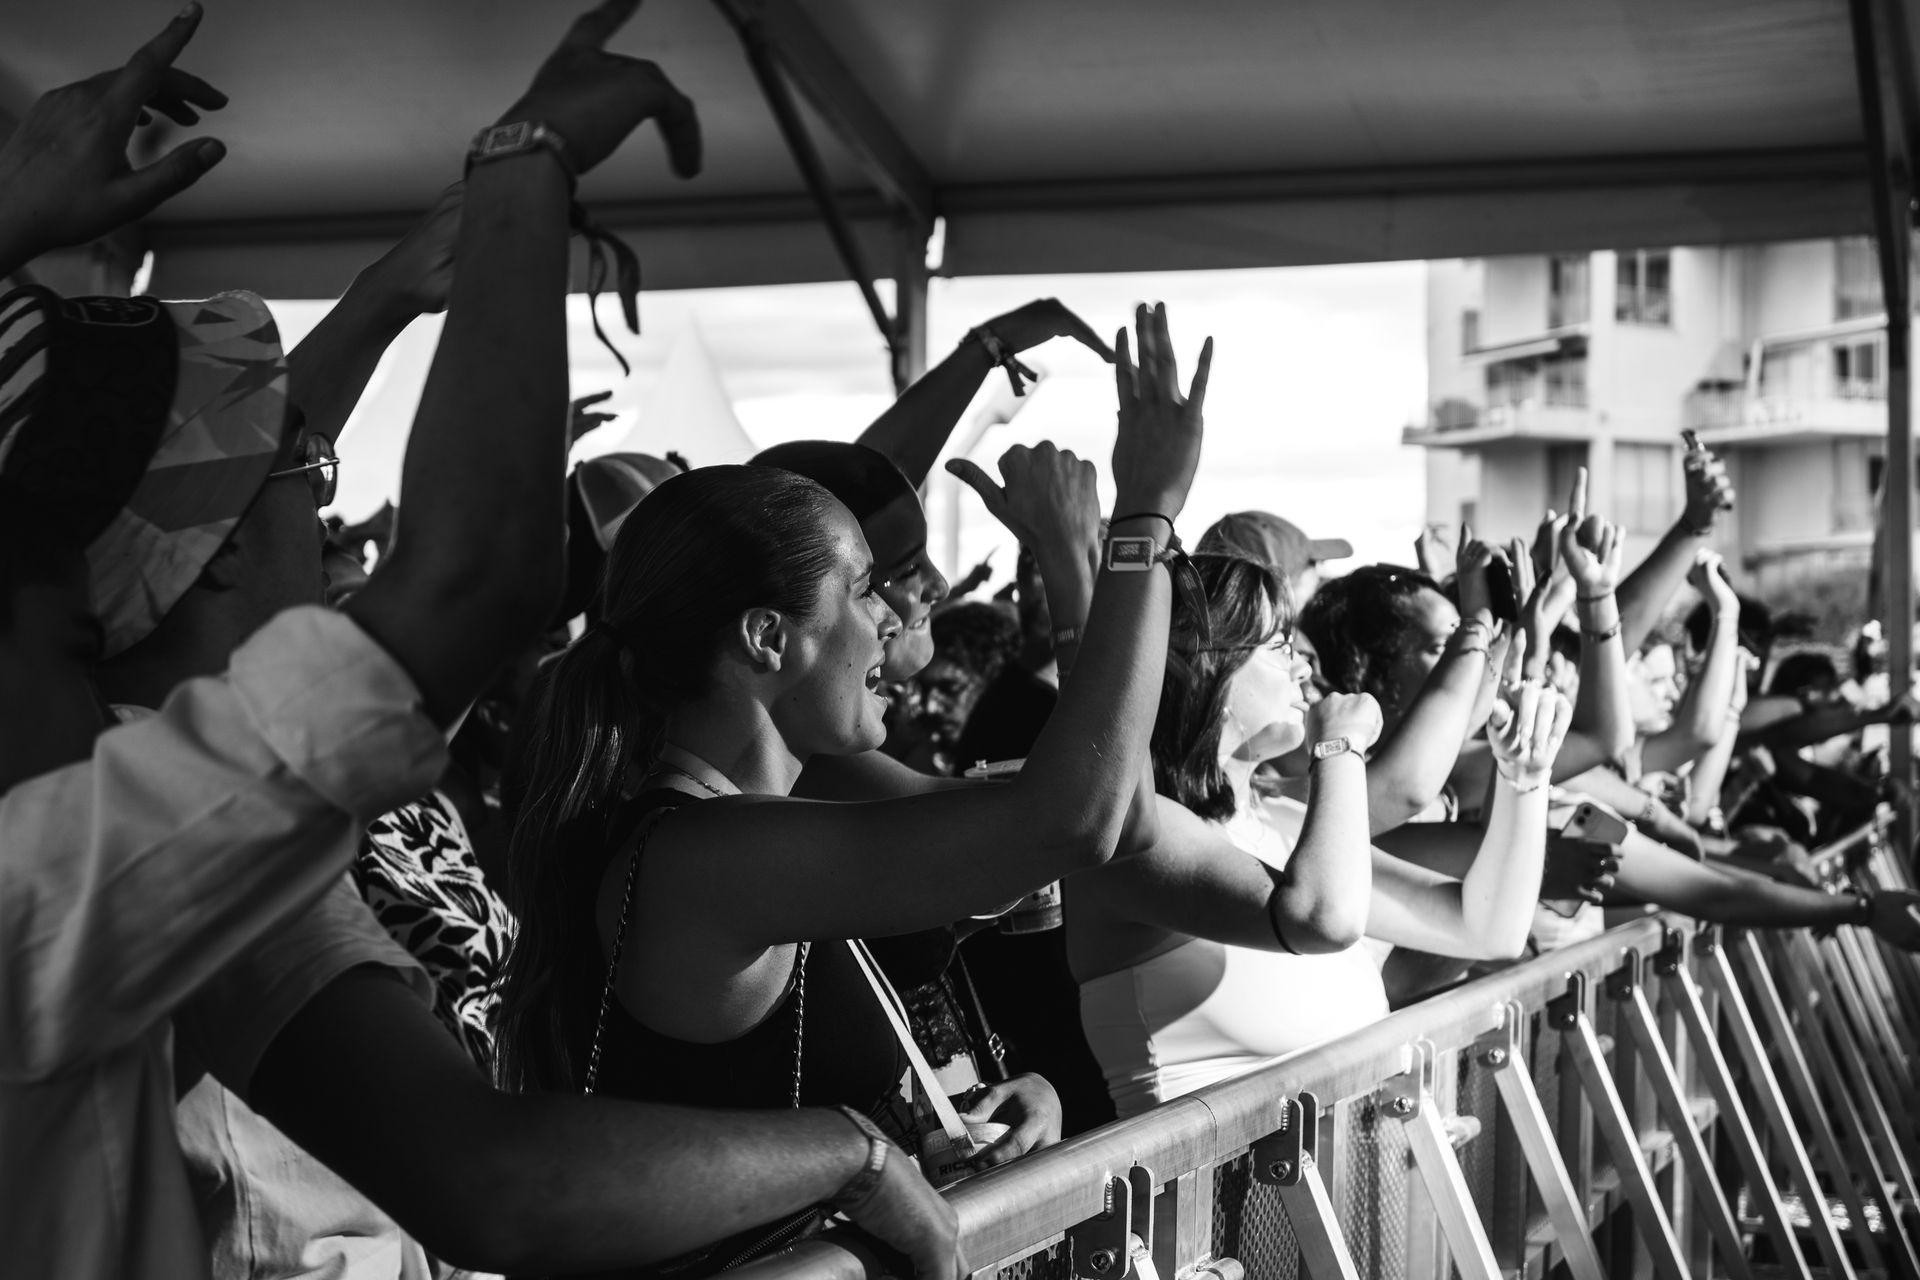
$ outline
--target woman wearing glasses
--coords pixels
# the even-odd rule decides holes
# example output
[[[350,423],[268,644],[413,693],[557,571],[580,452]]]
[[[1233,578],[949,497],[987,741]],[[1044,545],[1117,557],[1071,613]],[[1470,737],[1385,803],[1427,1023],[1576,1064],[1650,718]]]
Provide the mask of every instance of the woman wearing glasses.
[[[1464,883],[1422,870],[1369,848],[1366,753],[1381,733],[1380,710],[1371,696],[1332,694],[1303,710],[1304,665],[1291,651],[1292,608],[1287,586],[1267,567],[1228,553],[1195,557],[1205,598],[1179,596],[1151,752],[1160,803],[1159,840],[1144,853],[1076,876],[1067,883],[1068,952],[1081,987],[1083,1024],[1122,1117],[1371,1023],[1389,1011],[1375,958],[1360,937],[1476,956],[1516,956],[1525,942],[1541,873],[1548,773],[1571,714],[1565,699],[1536,682],[1514,681],[1493,712],[1500,778],[1482,856]],[[1257,765],[1305,746],[1312,763],[1309,803],[1259,799],[1250,785]]]

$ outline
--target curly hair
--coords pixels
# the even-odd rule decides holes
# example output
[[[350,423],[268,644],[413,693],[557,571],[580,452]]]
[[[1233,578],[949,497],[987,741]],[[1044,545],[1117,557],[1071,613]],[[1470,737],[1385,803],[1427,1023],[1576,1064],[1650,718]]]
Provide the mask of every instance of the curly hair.
[[[1231,680],[1256,650],[1290,629],[1293,611],[1290,589],[1285,579],[1267,566],[1233,553],[1198,553],[1192,558],[1206,596],[1204,618],[1183,592],[1176,593],[1165,672],[1151,747],[1156,790],[1206,820],[1221,821],[1233,815],[1236,805],[1232,787],[1218,759]]]
[[[1416,602],[1423,591],[1441,591],[1434,579],[1421,571],[1382,565],[1365,566],[1343,577],[1325,581],[1300,615],[1299,624],[1317,651],[1322,679],[1336,692],[1372,694],[1390,719],[1401,710],[1387,673],[1421,638]]]

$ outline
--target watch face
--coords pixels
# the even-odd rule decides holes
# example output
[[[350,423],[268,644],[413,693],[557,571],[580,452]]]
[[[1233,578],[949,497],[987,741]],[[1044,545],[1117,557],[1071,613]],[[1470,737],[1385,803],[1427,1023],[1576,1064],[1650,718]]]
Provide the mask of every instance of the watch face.
[[[1343,737],[1323,741],[1315,745],[1312,752],[1313,758],[1318,759],[1325,759],[1350,751],[1350,745],[1349,740]]]
[[[482,140],[479,150],[486,154],[516,149],[526,145],[532,126],[526,122],[517,122],[512,124],[495,127],[487,132]]]
[[[1107,565],[1111,570],[1149,569],[1154,562],[1157,546],[1151,538],[1137,537],[1115,537],[1108,540]]]

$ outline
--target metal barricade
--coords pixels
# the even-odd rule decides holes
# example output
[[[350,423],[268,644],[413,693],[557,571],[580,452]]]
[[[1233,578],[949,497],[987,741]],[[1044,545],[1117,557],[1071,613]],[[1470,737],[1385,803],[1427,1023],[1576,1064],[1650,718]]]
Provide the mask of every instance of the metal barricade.
[[[1575,1279],[1887,1275],[1920,1280],[1916,1225],[1920,1138],[1912,1110],[1920,966],[1859,929],[1820,941],[1800,931],[1729,934],[1670,916],[1650,916],[1440,994],[1353,1034],[971,1178],[949,1191],[975,1277],[997,1280],[1431,1280],[1539,1277],[1562,1263]],[[1829,881],[1904,888],[1909,881],[1874,825],[1816,855],[1817,874]],[[851,1280],[874,1272],[830,1236],[746,1269],[753,1280]]]

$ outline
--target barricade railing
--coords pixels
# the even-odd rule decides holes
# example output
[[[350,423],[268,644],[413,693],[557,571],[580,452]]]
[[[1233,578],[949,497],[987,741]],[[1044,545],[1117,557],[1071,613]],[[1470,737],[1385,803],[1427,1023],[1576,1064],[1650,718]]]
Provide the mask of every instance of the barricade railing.
[[[1649,916],[1430,998],[1355,1033],[968,1179],[949,1192],[973,1275],[1004,1280],[1294,1280],[1472,1280],[1541,1275],[1563,1263],[1576,1280],[1621,1276],[1892,1276],[1919,1280],[1920,1139],[1912,1108],[1920,981],[1915,959],[1854,928],[1820,940],[1801,930],[1728,933],[1665,915]],[[1905,888],[1910,880],[1876,823],[1819,852],[1813,864],[1823,883]],[[870,1253],[829,1235],[745,1270],[755,1280],[849,1280],[878,1273]]]

